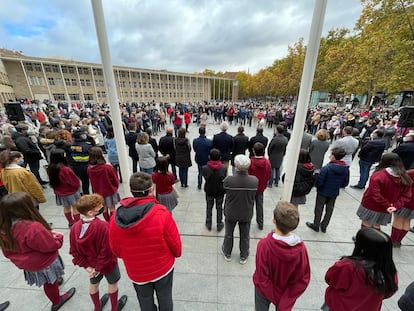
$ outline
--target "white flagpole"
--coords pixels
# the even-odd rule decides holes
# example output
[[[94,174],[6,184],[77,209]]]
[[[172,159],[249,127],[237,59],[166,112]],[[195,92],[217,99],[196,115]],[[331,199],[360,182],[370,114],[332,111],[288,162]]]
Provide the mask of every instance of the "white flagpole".
[[[120,167],[123,181],[124,194],[130,197],[131,193],[129,187],[129,183],[130,171],[128,163],[129,163],[129,157],[127,156],[125,138],[121,121],[121,117],[114,74],[111,59],[105,24],[104,14],[101,0],[91,0],[97,36],[103,67],[104,77],[106,90],[109,97],[109,104],[111,113],[119,160]]]
[[[323,24],[326,10],[327,0],[316,0],[315,3],[308,45],[306,53],[299,94],[298,101],[296,109],[294,125],[290,141],[287,147],[286,158],[288,160],[285,169],[286,172],[282,197],[282,200],[290,201],[293,187],[302,137],[303,134],[307,111],[317,60]]]

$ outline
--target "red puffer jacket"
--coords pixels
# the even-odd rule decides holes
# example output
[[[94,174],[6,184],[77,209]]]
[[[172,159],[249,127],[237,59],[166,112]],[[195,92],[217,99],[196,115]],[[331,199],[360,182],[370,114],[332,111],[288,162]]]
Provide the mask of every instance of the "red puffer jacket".
[[[121,206],[117,210],[115,215],[111,218],[109,232],[109,238],[110,246],[114,254],[123,260],[129,277],[133,282],[142,283],[152,281],[163,276],[173,268],[176,257],[180,257],[182,252],[182,245],[180,235],[175,222],[171,214],[163,205],[159,204],[153,196],[141,197],[126,198],[121,201]]]

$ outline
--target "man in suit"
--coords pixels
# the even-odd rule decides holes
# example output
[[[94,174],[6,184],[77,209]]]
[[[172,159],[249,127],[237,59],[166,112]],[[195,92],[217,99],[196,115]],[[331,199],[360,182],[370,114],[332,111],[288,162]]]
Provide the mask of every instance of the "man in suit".
[[[199,130],[199,137],[194,139],[193,142],[193,149],[195,152],[195,160],[197,164],[198,168],[198,189],[201,189],[203,173],[202,175],[202,169],[204,165],[206,165],[209,159],[209,153],[213,146],[213,142],[209,139],[207,138],[205,134],[206,132],[205,127],[200,127]]]
[[[213,138],[213,148],[214,148],[218,149],[221,153],[221,160],[227,172],[227,170],[229,166],[229,162],[231,158],[231,152],[233,149],[233,137],[225,131],[229,130],[228,129],[228,123],[224,121],[224,122],[221,123],[220,127],[221,131],[219,134],[215,134]]]
[[[249,143],[249,153],[250,158],[254,156],[253,152],[253,148],[254,144],[258,142],[260,143],[266,148],[268,143],[268,139],[267,137],[263,135],[263,129],[262,127],[258,127],[256,133],[256,135],[250,138]]]
[[[175,164],[175,146],[174,142],[175,138],[173,136],[173,128],[169,126],[169,127],[166,128],[166,135],[160,138],[158,147],[160,152],[163,156],[168,156],[168,161],[171,166],[172,172],[175,178],[177,178],[177,176]]]
[[[244,127],[239,125],[238,130],[238,134],[233,137],[233,149],[231,155],[231,163],[233,172],[233,176],[235,174],[234,159],[235,156],[239,154],[243,154],[244,155],[246,150],[248,149],[249,143],[249,138],[244,133]]]

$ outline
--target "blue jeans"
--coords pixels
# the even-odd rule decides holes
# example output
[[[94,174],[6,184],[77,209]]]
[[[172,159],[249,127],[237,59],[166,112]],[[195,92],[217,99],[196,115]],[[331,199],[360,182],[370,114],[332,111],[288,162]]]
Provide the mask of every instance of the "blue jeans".
[[[371,162],[365,161],[361,159],[359,161],[360,174],[360,178],[359,181],[357,185],[359,187],[364,188],[369,178],[369,174],[371,166],[375,163]]]
[[[181,182],[181,186],[188,186],[188,167],[179,167],[179,177]]]
[[[272,186],[273,182],[277,187],[280,177],[280,168],[272,168],[271,173],[271,175],[269,181],[268,186]]]
[[[153,172],[153,168],[140,168],[140,171],[143,172],[147,173],[151,175]]]

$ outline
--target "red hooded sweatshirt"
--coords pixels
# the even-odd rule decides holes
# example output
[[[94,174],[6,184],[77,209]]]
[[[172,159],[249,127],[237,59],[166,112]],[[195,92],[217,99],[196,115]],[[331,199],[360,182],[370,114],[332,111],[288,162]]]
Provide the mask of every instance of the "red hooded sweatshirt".
[[[249,175],[253,175],[257,177],[259,181],[257,192],[258,193],[263,193],[266,188],[270,178],[271,172],[271,165],[269,160],[264,157],[252,157],[250,166],[248,170]]]
[[[108,163],[103,163],[105,164],[91,165],[88,166],[88,176],[89,176],[93,192],[100,194],[104,197],[111,196],[117,192],[119,185],[119,181],[118,176],[115,169],[112,165]]]
[[[287,237],[283,237],[275,235],[271,232],[264,238],[260,240],[257,246],[256,257],[256,269],[253,276],[253,280],[256,290],[264,297],[273,303],[278,311],[288,311],[292,310],[297,298],[305,291],[310,281],[310,266],[307,251],[304,243],[294,233]]]

